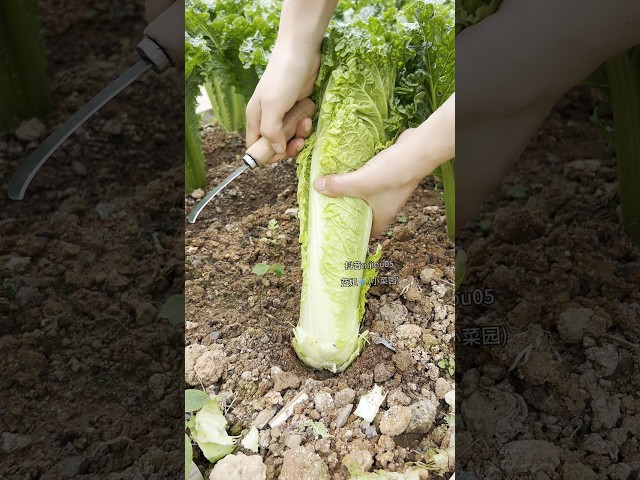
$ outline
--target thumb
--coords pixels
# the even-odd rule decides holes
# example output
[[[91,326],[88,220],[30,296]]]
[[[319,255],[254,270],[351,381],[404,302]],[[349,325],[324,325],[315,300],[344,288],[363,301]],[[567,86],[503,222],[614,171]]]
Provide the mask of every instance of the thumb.
[[[280,154],[285,152],[287,144],[287,140],[283,128],[283,119],[286,112],[282,112],[278,109],[268,106],[263,105],[260,129],[261,136],[267,140],[276,154]]]
[[[319,178],[314,181],[314,188],[320,193],[330,197],[363,197],[363,191],[360,184],[360,176],[357,170],[349,173],[337,175],[331,175]]]

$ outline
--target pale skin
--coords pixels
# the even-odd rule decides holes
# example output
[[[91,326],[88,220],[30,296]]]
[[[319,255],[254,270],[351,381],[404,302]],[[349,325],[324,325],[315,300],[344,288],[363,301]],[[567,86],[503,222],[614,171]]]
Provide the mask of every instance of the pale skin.
[[[276,153],[269,163],[296,156],[303,148],[305,138],[311,133],[311,120],[307,119],[299,123],[295,137],[287,143],[281,127],[284,115],[298,101],[311,95],[320,63],[320,45],[338,0],[284,0],[278,36],[267,68],[247,106],[247,146],[251,145],[261,137],[267,138]],[[353,172],[341,175],[332,175],[315,180],[314,187],[318,192],[333,197],[345,196],[362,198],[371,206],[373,213],[371,236],[379,236],[392,221],[423,178],[444,162],[455,156],[455,96],[453,95],[418,128],[405,130],[394,145],[380,152],[361,168]]]
[[[456,184],[458,195],[456,206],[456,225],[461,227],[479,213],[480,206],[488,194],[497,187],[507,170],[518,157],[556,102],[571,88],[581,81],[606,60],[640,43],[640,2],[623,0],[602,1],[554,0],[503,0],[498,12],[460,33],[456,39],[457,93],[460,98],[457,128],[460,135],[456,163]]]

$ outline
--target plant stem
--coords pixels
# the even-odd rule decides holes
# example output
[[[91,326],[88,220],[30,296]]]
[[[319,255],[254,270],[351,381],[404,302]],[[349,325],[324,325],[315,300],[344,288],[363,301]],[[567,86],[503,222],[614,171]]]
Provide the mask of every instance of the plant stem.
[[[618,176],[622,215],[622,221],[633,242],[640,246],[640,93],[640,60],[640,46],[609,60],[606,65],[609,79],[615,130],[615,146],[618,165]],[[634,59],[637,65],[634,70]]]
[[[0,132],[15,127],[23,120],[37,116],[43,116],[49,111],[51,104],[49,86],[46,71],[46,65],[42,31],[38,15],[37,2],[33,0],[16,0],[12,1],[0,2],[0,99],[2,106],[0,110]]]
[[[220,77],[213,74],[205,85],[206,92],[212,106],[213,112],[223,129],[229,132],[235,132],[240,133],[244,132],[246,120],[245,113],[246,106],[243,97],[235,91],[233,87],[227,85],[223,85]]]
[[[455,183],[454,158],[442,164],[441,169],[443,184],[445,205],[445,209],[447,228],[449,236],[452,242],[455,238]]]

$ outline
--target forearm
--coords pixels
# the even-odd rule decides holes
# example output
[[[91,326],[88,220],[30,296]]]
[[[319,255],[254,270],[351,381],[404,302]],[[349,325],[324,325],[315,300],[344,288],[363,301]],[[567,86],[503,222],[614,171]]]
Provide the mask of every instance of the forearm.
[[[293,46],[296,50],[319,51],[325,33],[330,20],[337,5],[338,0],[285,0],[283,4],[278,33],[276,47],[282,46],[289,47]]]
[[[418,127],[408,140],[407,149],[408,157],[412,159],[413,165],[412,169],[414,178],[420,180],[431,173],[439,166],[455,156],[455,93]]]

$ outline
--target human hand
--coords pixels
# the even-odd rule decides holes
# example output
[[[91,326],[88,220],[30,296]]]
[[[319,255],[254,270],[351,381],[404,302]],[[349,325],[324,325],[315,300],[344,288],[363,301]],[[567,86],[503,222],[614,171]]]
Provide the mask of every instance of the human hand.
[[[371,230],[371,238],[380,235],[395,218],[397,214],[415,189],[424,175],[415,168],[420,162],[415,156],[411,138],[416,136],[416,129],[407,129],[398,138],[395,144],[380,152],[359,169],[349,173],[322,177],[315,180],[314,187],[318,192],[331,197],[357,197],[366,201],[373,210],[373,220]]]
[[[312,92],[320,63],[320,51],[302,50],[296,50],[283,44],[276,44],[266,69],[253,94],[247,105],[247,125],[246,140],[247,146],[253,145],[260,137],[264,137],[268,140],[276,154],[267,163],[273,163],[287,157],[294,157],[303,149],[304,141],[311,133],[311,119],[305,119],[300,122],[294,138],[288,142],[282,127],[285,114],[291,109],[296,102],[310,96]]]

